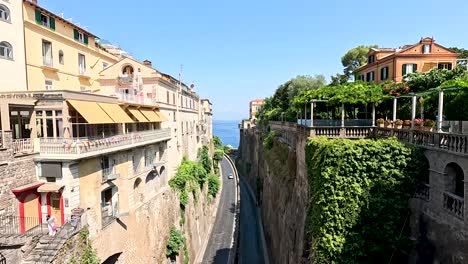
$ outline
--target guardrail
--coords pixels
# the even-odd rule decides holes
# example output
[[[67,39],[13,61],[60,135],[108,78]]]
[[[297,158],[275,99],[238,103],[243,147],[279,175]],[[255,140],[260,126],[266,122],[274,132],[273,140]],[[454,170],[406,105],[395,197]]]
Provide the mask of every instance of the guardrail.
[[[42,234],[46,234],[48,230],[46,224],[43,224],[40,218],[36,217],[25,217],[4,215],[0,217],[0,235],[16,235],[23,234],[32,236]]]
[[[237,199],[236,204],[236,216],[234,224],[235,224],[233,245],[230,252],[228,262],[228,264],[232,264],[237,263],[238,255],[239,236],[240,234],[239,230],[240,228],[240,205],[241,207],[240,198],[240,181],[237,169],[234,162],[232,160],[227,154],[224,154],[225,157],[231,165],[234,171],[236,179],[236,195]]]
[[[463,198],[445,191],[443,195],[444,200],[444,204],[443,205],[446,210],[458,217],[463,219],[464,213],[464,200]]]
[[[35,152],[34,151],[34,147],[33,140],[29,138],[26,138],[22,139],[14,139],[13,142],[13,150],[15,154],[22,153],[26,154]]]

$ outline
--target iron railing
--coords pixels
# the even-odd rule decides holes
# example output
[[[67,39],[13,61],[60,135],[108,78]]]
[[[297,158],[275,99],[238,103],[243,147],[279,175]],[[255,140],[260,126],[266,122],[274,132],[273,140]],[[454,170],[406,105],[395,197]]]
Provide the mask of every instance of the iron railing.
[[[110,168],[106,168],[102,169],[102,182],[105,182],[109,180],[114,180],[118,178],[119,177],[119,173],[117,173],[115,167],[108,167]]]
[[[48,230],[46,223],[42,223],[42,219],[35,217],[22,217],[18,216],[2,215],[0,218],[0,234],[5,235],[15,235],[24,234],[33,236],[35,235],[46,234]]]

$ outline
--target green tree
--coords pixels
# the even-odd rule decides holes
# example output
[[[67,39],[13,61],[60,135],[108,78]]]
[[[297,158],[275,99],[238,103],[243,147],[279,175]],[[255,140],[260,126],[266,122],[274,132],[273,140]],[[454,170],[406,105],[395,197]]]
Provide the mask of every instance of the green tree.
[[[203,147],[199,149],[198,154],[198,159],[200,163],[207,172],[210,172],[211,170],[212,162],[210,157],[209,150],[207,146],[203,146]]]
[[[344,84],[348,82],[349,78],[347,75],[343,74],[341,74],[337,73],[337,74],[331,76],[331,80],[330,85],[337,86],[335,85],[340,85]]]
[[[81,263],[84,264],[99,264],[101,263],[98,257],[97,256],[96,252],[92,247],[90,243],[88,243],[85,247],[83,254],[81,258]]]
[[[467,59],[468,57],[468,50],[467,50],[463,48],[451,47],[452,48],[448,48],[452,51],[458,53],[458,58],[461,59]]]
[[[215,148],[221,148],[223,145],[221,140],[218,136],[214,135],[213,138],[213,143]]]
[[[220,180],[218,176],[214,174],[209,174],[208,179],[208,192],[209,196],[214,197],[212,198],[216,197],[216,196],[219,191],[221,184]]]
[[[342,64],[345,68],[344,69],[344,74],[349,77],[348,78],[352,76],[355,70],[361,66],[366,64],[367,60],[367,55],[368,53],[371,48],[375,48],[379,47],[376,45],[364,46],[366,45],[361,45],[359,46],[354,48],[348,51],[341,59]]]
[[[288,81],[285,85],[287,90],[288,96],[288,103],[298,94],[303,91],[309,90],[316,89],[325,85],[326,85],[326,81],[324,76],[322,75],[317,75],[313,76],[307,75],[299,75],[294,78]]]

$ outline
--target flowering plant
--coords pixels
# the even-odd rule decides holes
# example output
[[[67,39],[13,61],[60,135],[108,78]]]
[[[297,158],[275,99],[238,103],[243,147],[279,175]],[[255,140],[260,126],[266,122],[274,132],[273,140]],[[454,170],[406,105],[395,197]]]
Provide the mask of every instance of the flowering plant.
[[[415,119],[414,122],[415,126],[423,126],[424,122],[424,120],[422,119]]]
[[[403,121],[399,119],[398,118],[395,122],[395,125],[399,126],[403,125]]]
[[[380,118],[376,120],[376,123],[378,124],[382,124],[386,121],[382,118]]]
[[[411,126],[411,120],[404,120],[403,123],[404,126]]]
[[[385,121],[385,125],[388,126],[392,125],[392,120],[388,119],[386,120]]]

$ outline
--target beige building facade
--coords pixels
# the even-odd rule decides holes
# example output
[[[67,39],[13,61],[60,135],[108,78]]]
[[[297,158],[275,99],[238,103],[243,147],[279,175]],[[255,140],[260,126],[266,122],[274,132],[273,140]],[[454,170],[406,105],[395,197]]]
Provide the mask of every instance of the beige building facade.
[[[10,1],[0,0],[0,7],[0,71],[2,75],[0,79],[0,91],[16,91],[27,90],[26,78],[25,55],[25,43],[23,21],[23,14],[22,1]]]

